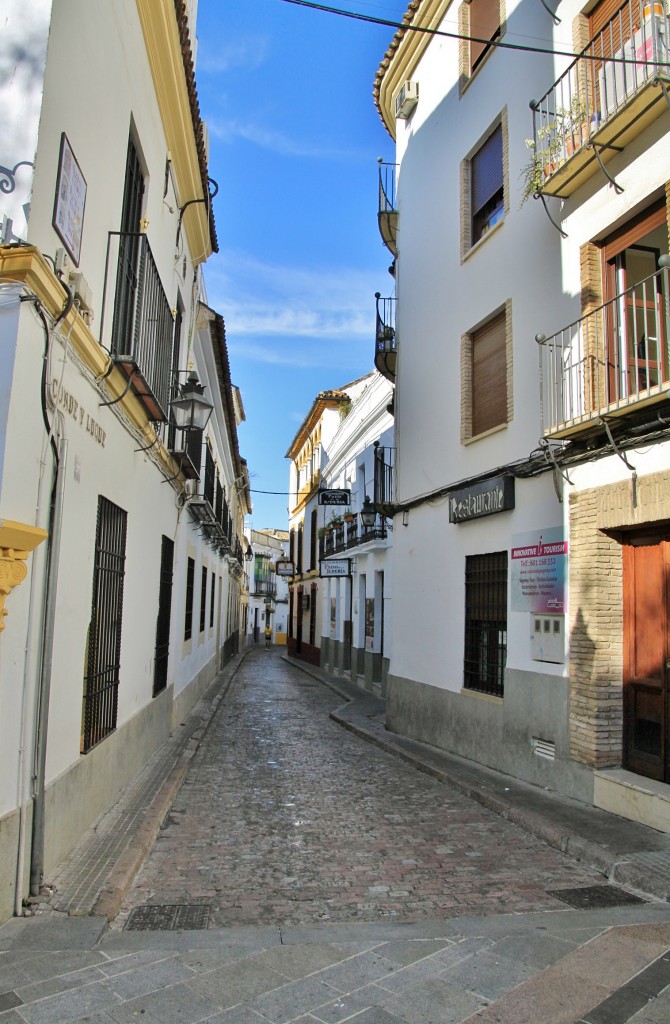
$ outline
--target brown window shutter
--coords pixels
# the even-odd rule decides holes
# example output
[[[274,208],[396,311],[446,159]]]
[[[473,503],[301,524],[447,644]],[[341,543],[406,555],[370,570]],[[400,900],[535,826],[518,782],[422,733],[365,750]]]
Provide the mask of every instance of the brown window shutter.
[[[602,0],[602,2],[595,7],[589,16],[589,20],[590,38],[593,39],[613,19],[617,12],[622,6],[621,0]]]
[[[470,7],[470,35],[476,39],[484,40],[481,42],[470,41],[470,67],[472,70],[489,46],[489,41],[493,39],[499,34],[500,26],[500,13],[499,0],[471,0]]]
[[[503,313],[472,334],[472,434],[475,436],[507,422],[507,378],[506,355],[506,317]]]

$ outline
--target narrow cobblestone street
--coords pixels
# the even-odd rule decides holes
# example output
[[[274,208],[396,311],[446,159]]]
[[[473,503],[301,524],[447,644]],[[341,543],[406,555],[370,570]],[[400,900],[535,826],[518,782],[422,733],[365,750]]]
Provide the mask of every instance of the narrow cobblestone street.
[[[259,649],[248,655],[226,699],[222,702],[115,926],[123,926],[132,910],[142,905],[203,904],[210,908],[210,926],[399,920],[412,921],[464,913],[491,914],[561,908],[549,891],[603,880],[490,811],[346,731],[329,719],[329,712],[343,702],[336,694],[280,657]]]

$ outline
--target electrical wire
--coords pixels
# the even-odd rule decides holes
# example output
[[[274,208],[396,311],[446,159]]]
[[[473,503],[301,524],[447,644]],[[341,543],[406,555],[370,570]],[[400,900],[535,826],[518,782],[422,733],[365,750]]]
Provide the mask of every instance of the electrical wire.
[[[351,12],[306,0],[278,0],[282,2],[367,23],[410,32],[478,43],[493,48],[563,57],[577,58],[603,63],[603,54],[590,54],[583,51],[579,53],[547,47],[541,47],[525,44],[506,42],[493,38],[486,39],[465,34],[390,20],[355,12]],[[607,63],[618,64],[634,64],[643,63],[634,58],[606,57]],[[668,62],[654,61],[654,65],[660,67],[670,67]]]

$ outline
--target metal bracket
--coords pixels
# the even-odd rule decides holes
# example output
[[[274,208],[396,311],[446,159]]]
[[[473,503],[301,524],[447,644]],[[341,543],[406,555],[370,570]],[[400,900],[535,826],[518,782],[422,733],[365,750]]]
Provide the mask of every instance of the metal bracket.
[[[636,473],[636,469],[628,460],[624,452],[616,443],[613,437],[607,421],[605,417],[601,417],[600,420],[606,431],[610,443],[615,452],[622,460],[626,466],[631,472]]]
[[[561,22],[561,20],[556,14],[548,5],[544,0],[540,0],[540,1],[547,12],[549,13],[553,20],[555,25],[559,25]]]
[[[536,193],[536,197],[540,198],[544,207],[546,213],[551,223],[561,235],[563,238],[567,238],[568,236],[566,232],[564,232],[560,225],[555,221],[551,214],[547,205],[545,197],[543,193],[540,192]]]
[[[602,160],[598,145],[594,141],[590,141],[590,146],[594,152],[599,165],[604,175],[614,188],[617,194],[621,194],[625,191],[608,172]],[[601,147],[606,148],[614,149],[618,152],[622,152],[621,147],[606,146]]]
[[[144,452],[151,450],[160,440],[157,434],[154,440],[149,446],[139,448],[134,450],[135,453]]]
[[[558,499],[562,504],[562,494],[558,491],[556,474],[559,474],[570,486],[574,486],[573,482],[570,478],[567,471],[560,466],[557,461],[553,450],[550,445],[545,439],[541,439],[539,443],[541,450],[546,458],[552,465],[554,472],[554,485]]]
[[[654,84],[660,86],[664,97],[668,106],[670,107],[670,97],[665,80],[657,77],[653,80]]]
[[[135,373],[137,372],[135,368],[131,373],[126,386],[124,390],[116,399],[102,402],[100,403],[99,407],[111,406],[123,400],[128,393],[131,387]]]
[[[601,416],[600,421],[603,425],[606,431],[610,443],[615,453],[619,456],[626,466],[631,471],[632,477],[632,491],[633,507],[637,507],[637,472],[634,466],[628,460],[623,450],[618,447],[612,435],[606,419]]]

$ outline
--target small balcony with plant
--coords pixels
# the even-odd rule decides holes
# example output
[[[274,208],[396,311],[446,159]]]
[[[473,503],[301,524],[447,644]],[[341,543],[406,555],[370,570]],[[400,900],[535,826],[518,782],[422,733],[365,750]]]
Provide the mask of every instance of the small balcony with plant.
[[[533,135],[525,142],[532,153],[523,171],[524,196],[556,196],[566,199],[599,170],[618,188],[605,164],[635,140],[670,107],[668,88],[670,81],[670,22],[662,1],[626,0],[540,100],[530,102],[533,118]]]
[[[396,371],[397,343],[395,324],[396,318],[396,297],[382,298],[380,293],[375,293],[376,303],[376,334],[374,363],[377,370],[388,380],[395,381]]]
[[[378,226],[383,243],[395,258],[397,255],[397,243],[398,211],[396,205],[396,183],[397,165],[383,162],[382,158],[378,158],[379,167],[378,202]]]
[[[540,394],[543,437],[554,440],[584,438],[598,431],[616,428],[619,433],[637,429],[651,417],[656,422],[658,413],[667,418],[670,405],[670,256],[660,257],[660,269],[551,336],[537,335],[540,358]]]

